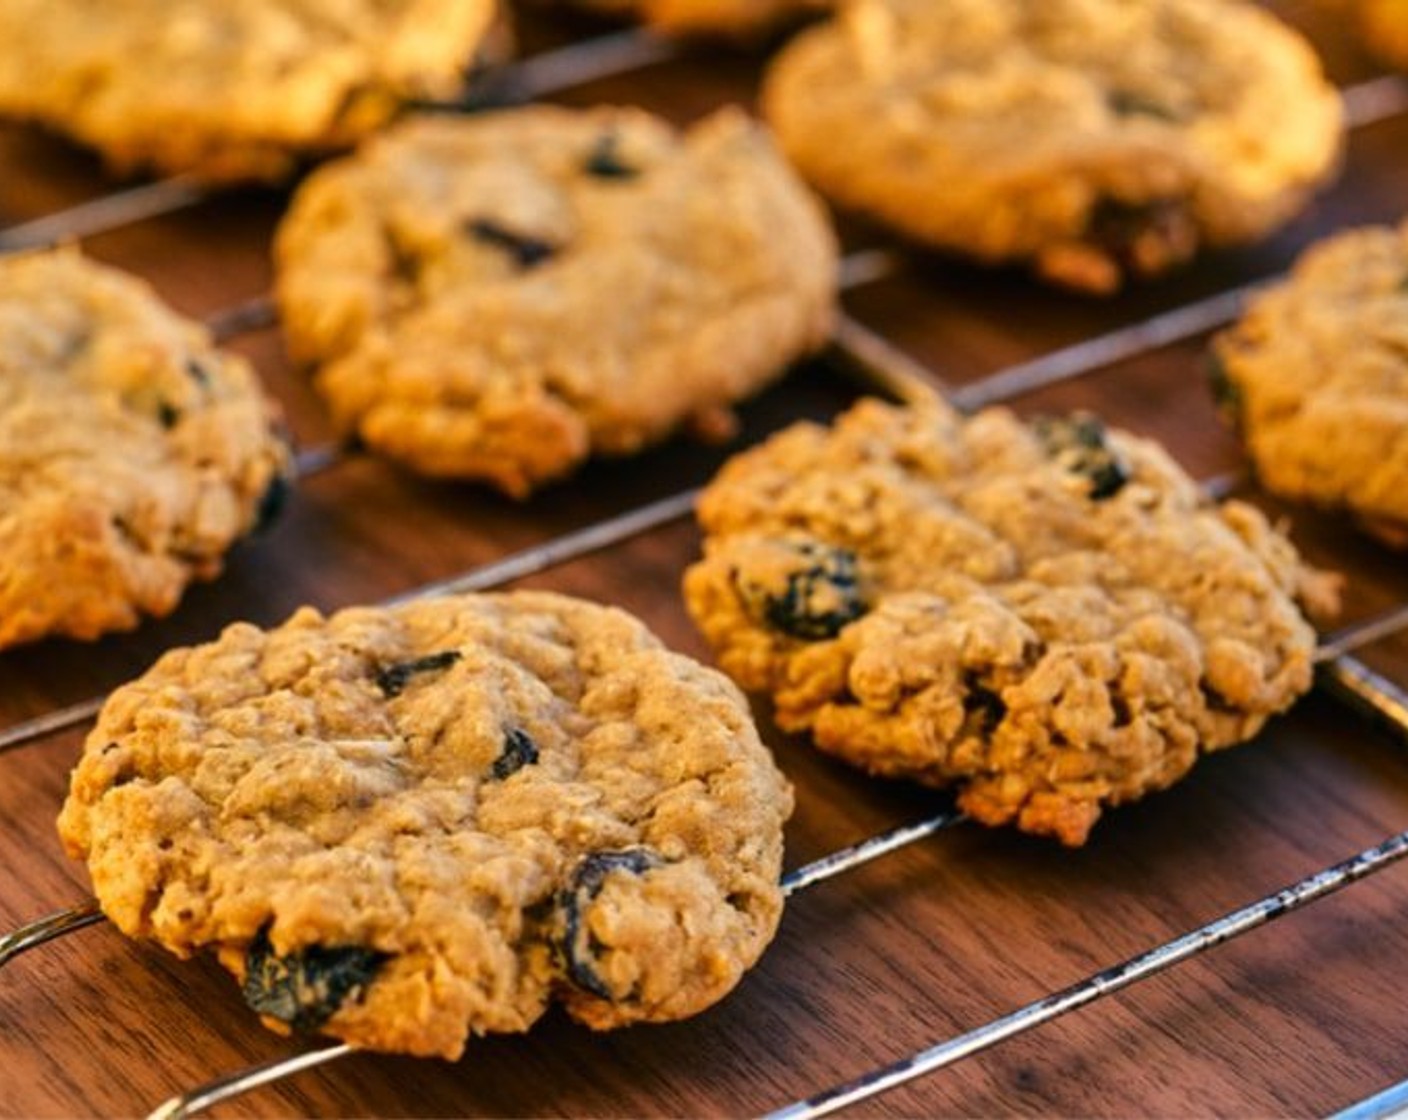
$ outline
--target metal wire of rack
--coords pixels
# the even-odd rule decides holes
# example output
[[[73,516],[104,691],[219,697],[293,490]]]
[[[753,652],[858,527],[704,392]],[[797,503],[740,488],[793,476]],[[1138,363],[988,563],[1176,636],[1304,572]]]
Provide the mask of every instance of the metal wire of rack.
[[[995,1020],[770,1114],[781,1117],[817,1117],[864,1100],[939,1069],[1155,974],[1375,874],[1408,854],[1406,831],[1187,933]],[[1261,282],[1223,292],[1020,364],[949,391],[938,376],[883,337],[843,316],[832,352],[870,388],[905,399],[939,390],[964,411],[1010,400],[1206,333],[1233,318]],[[697,492],[685,491],[600,521],[451,579],[414,588],[387,601],[499,587],[611,547],[688,516]],[[1408,605],[1360,623],[1321,645],[1318,681],[1328,694],[1358,715],[1372,717],[1408,744],[1408,691],[1351,656],[1351,652],[1397,633],[1408,621]],[[104,197],[71,211],[0,233],[0,251],[58,237],[81,237],[204,201],[205,191],[180,177]],[[673,57],[673,45],[636,31],[584,42],[523,64],[520,75],[529,96],[539,96]],[[947,811],[878,835],[814,861],[783,877],[788,895],[962,823],[961,815]],[[184,1115],[344,1055],[351,1048],[335,1046],[254,1067],[173,1098],[152,1115]],[[104,920],[91,900],[0,938],[0,966],[24,950]],[[1408,81],[1386,77],[1346,91],[1351,126],[1361,127],[1408,112]],[[39,741],[95,716],[103,700],[96,698],[0,730],[0,750]],[[272,307],[265,297],[214,315],[211,327],[221,339],[272,325]],[[1359,1120],[1387,1115],[1408,1100],[1408,1081],[1355,1105],[1341,1115]],[[896,266],[892,254],[872,253],[850,258],[851,283],[883,279]],[[304,471],[329,469],[342,459],[337,448],[310,447],[302,455]]]

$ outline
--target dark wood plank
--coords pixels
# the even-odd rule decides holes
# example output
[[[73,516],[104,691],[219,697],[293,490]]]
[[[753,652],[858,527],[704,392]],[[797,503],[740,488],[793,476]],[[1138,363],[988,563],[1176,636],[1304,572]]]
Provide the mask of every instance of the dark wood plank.
[[[1070,853],[1014,834],[962,827],[814,889],[792,901],[777,943],[734,995],[693,1022],[596,1036],[555,1014],[524,1037],[478,1040],[458,1065],[361,1055],[222,1107],[221,1115],[738,1115],[777,1106],[979,1024],[1374,843],[1408,823],[1408,747],[1317,694],[1251,744],[1206,761],[1176,790],[1108,815],[1085,850]],[[1408,872],[1396,869],[1124,994],[870,1104],[871,1114],[1066,1115],[1326,1113],[1408,1075],[1408,1044],[1396,982],[1407,947]],[[354,459],[304,483],[283,525],[235,553],[222,580],[194,590],[173,618],[90,646],[56,641],[0,655],[0,727],[112,688],[171,645],[203,639],[237,617],[272,623],[306,600],[328,608],[385,597],[471,568],[705,480],[730,450],[673,443],[636,462],[599,464],[525,505],[469,488],[420,482],[370,459]],[[100,926],[23,956],[0,980],[0,1116],[130,1115],[214,1075],[305,1048],[261,1029],[223,972],[209,961],[180,962]],[[956,385],[1284,267],[1299,248],[1336,227],[1398,217],[1408,194],[1408,116],[1356,133],[1341,183],[1270,244],[1209,259],[1183,275],[1103,304],[1043,290],[1022,277],[911,253],[904,275],[847,296],[852,314]],[[91,241],[93,254],[146,276],[180,308],[206,315],[268,290],[268,236],[285,200],[281,191],[243,191]],[[1016,401],[1022,412],[1087,407],[1162,441],[1199,477],[1241,469],[1237,443],[1216,419],[1202,382],[1199,338]],[[79,728],[0,757],[0,927],[9,927],[83,898],[86,875],[61,854],[52,824],[83,734]],[[943,807],[942,795],[867,779],[777,732],[759,703],[760,724],[799,793],[788,833],[791,866]],[[709,657],[679,604],[678,579],[699,547],[694,527],[681,521],[526,582],[621,604],[641,615],[675,648]],[[678,61],[573,92],[565,101],[634,100],[685,121],[723,102],[751,103],[761,60],[745,51],[693,48]],[[0,128],[0,228],[108,190],[92,158],[26,129]],[[1361,618],[1408,599],[1404,560],[1355,535],[1340,518],[1285,508],[1246,484],[1245,495],[1287,519],[1311,557],[1350,574],[1349,618]],[[798,417],[834,415],[858,390],[824,363],[811,363],[745,409],[744,445]],[[283,360],[275,330],[239,339],[285,407],[300,443],[313,446],[329,435],[316,399]],[[1301,0],[1277,5],[1316,36],[1342,83],[1371,77],[1375,70],[1319,4]],[[576,19],[556,30],[540,15],[525,19],[523,41],[538,48],[609,25]],[[1380,670],[1408,683],[1408,641],[1396,640],[1367,657]],[[884,236],[848,221],[849,245],[884,244]]]

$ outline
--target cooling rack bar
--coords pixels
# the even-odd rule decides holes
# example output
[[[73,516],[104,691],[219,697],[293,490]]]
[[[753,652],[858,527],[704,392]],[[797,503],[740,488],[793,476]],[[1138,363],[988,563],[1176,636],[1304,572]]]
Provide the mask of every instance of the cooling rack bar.
[[[348,444],[326,443],[305,448],[297,452],[294,461],[295,476],[299,479],[305,479],[323,473],[344,462],[353,452],[353,448]]]
[[[781,885],[784,896],[789,897],[809,887],[966,821],[966,815],[954,810],[939,813],[915,824],[898,828],[812,862],[783,875]]]
[[[449,580],[428,584],[382,601],[382,605],[389,606],[431,596],[480,591],[530,576],[618,544],[689,515],[699,491],[690,490],[652,503],[522,551]],[[73,727],[95,716],[106,698],[98,697],[19,723],[0,732],[0,753]]]
[[[208,1083],[196,1090],[176,1096],[163,1103],[149,1115],[148,1120],[170,1120],[195,1114],[223,1101],[237,1097],[261,1087],[354,1053],[354,1049],[345,1043],[308,1052],[293,1057],[280,1059],[246,1069]]]
[[[48,941],[82,929],[105,920],[96,900],[90,900],[27,925],[0,938],[0,968],[19,955]]]
[[[338,1045],[321,1050],[263,1064],[213,1081],[167,1101],[150,1114],[148,1120],[172,1120],[194,1114],[216,1104],[353,1052],[350,1046]],[[961,823],[967,818],[955,811],[945,810],[927,819],[889,831],[810,863],[784,875],[780,881],[784,895],[789,897],[809,887]]]
[[[115,192],[0,231],[0,255],[45,247],[65,241],[83,239],[193,207],[212,196],[218,188],[183,174]],[[637,29],[604,36],[544,53],[503,67],[485,79],[496,89],[503,88],[517,98],[531,99],[561,92],[598,80],[671,59],[678,50],[668,41]],[[429,105],[420,107],[464,112],[482,106],[470,101],[451,105]]]
[[[1009,1015],[848,1085],[777,1112],[773,1116],[819,1116],[871,1097],[1072,1011],[1330,894],[1408,855],[1407,831],[1299,883]],[[1016,366],[952,394],[953,403],[966,410],[1014,397],[1198,335],[1231,320],[1258,284],[1251,284]],[[408,592],[389,601],[478,589],[534,574],[686,516],[697,494],[689,491],[554,540],[452,580]],[[641,31],[628,31],[542,55],[490,76],[513,81],[516,93],[531,98],[672,58],[676,48]],[[127,190],[0,232],[0,253],[24,247],[11,239],[33,237],[32,244],[90,235],[193,205],[205,198],[207,189],[178,176]],[[1320,678],[1329,690],[1408,735],[1408,693],[1345,654],[1404,626],[1407,608],[1330,638],[1317,654]],[[936,377],[869,329],[845,319],[838,333],[836,349],[877,383],[902,398],[918,384],[944,391]],[[787,873],[781,883],[788,896],[962,822],[961,814],[948,811],[868,840]],[[340,1045],[253,1067],[166,1102],[152,1116],[184,1116],[351,1053]],[[1408,111],[1408,83],[1391,76],[1345,90],[1347,121],[1355,129]],[[0,966],[32,947],[104,920],[91,900],[0,938]],[[0,732],[0,751],[90,719],[103,703],[100,697]],[[272,324],[275,311],[265,297],[215,315],[209,325],[221,339]],[[1357,1119],[1395,1114],[1408,1104],[1408,1082],[1339,1114]],[[299,456],[299,473],[313,473],[339,460],[343,449],[313,446]],[[895,266],[893,254],[866,254],[887,260],[882,276]]]
[[[1196,930],[1030,1004],[1017,1011],[823,1093],[768,1114],[768,1120],[810,1120],[871,1099],[1073,1011],[1310,904],[1388,866],[1408,855],[1408,830],[1248,906],[1232,912]]]
[[[948,829],[967,820],[963,814],[947,808],[923,820],[888,831],[809,863],[782,876],[780,886],[787,897]],[[329,1048],[267,1063],[214,1081],[172,1099],[152,1113],[153,1117],[183,1116],[352,1052],[350,1046],[338,1045]],[[105,919],[95,900],[90,900],[27,925],[0,939],[0,967],[29,949]]]
[[[558,539],[541,548],[530,549],[456,579],[422,588],[387,601],[393,603],[436,594],[450,594],[482,589],[535,574],[683,518],[691,509],[699,491],[689,491]],[[1321,677],[1334,695],[1389,721],[1390,728],[1408,733],[1408,699],[1397,685],[1343,654],[1371,643],[1408,625],[1408,607],[1332,639],[1335,659],[1322,666]],[[96,697],[16,724],[0,732],[0,753],[69,729],[95,717],[106,697]]]
[[[1343,630],[1326,648],[1334,650],[1332,659],[1319,660],[1318,678],[1331,695],[1380,723],[1408,743],[1408,692],[1345,652],[1385,637],[1384,620],[1396,618],[1400,626],[1408,623],[1408,611],[1398,610],[1383,618]],[[881,835],[791,872],[782,879],[783,892],[788,895],[964,821],[964,815],[952,810]],[[575,546],[591,552],[684,516],[692,506],[696,492],[688,492],[570,536],[581,538]],[[564,560],[547,556],[545,549],[527,551],[433,589],[421,588],[399,600],[491,588],[537,573]],[[0,966],[29,948],[102,919],[91,900],[30,924],[0,939]],[[45,717],[53,721],[75,714],[87,719],[96,714],[99,700]],[[565,549],[570,538],[564,537],[553,544]],[[587,553],[574,551],[568,560]]]
[[[949,401],[961,411],[972,412],[997,402],[1009,400],[1061,382],[1072,380],[1115,364],[1198,336],[1234,320],[1250,295],[1271,281],[1263,280],[1235,288],[1197,302],[1047,354],[1012,367],[954,391]]]
[[[691,490],[515,555],[489,567],[394,598],[392,603],[427,595],[462,592],[492,586],[496,579],[509,580],[532,575],[686,516],[699,492]],[[97,714],[106,698],[97,697],[0,729],[0,754],[82,724]],[[873,282],[893,274],[899,258],[889,251],[873,250],[854,253],[841,261],[840,284],[845,290]],[[206,318],[212,332],[226,337],[265,326],[265,317],[277,314],[269,297],[259,297]],[[295,464],[296,474],[303,479],[330,469],[345,459],[346,447],[324,443],[299,451]]]
[[[223,343],[243,334],[270,328],[278,323],[278,313],[272,297],[266,294],[254,297],[244,302],[211,314],[205,318],[205,324],[212,334],[216,342]]]
[[[1351,709],[1396,735],[1399,739],[1408,741],[1408,693],[1404,689],[1354,658],[1341,657],[1318,667],[1317,678],[1328,694]]]
[[[1329,636],[1321,642],[1315,656],[1317,664],[1333,661],[1340,657],[1398,633],[1408,627],[1408,604],[1404,604],[1364,622],[1347,627]]]
[[[527,577],[615,545],[688,516],[699,494],[699,490],[689,490],[655,502],[577,531],[566,534],[537,547],[528,549],[459,577],[425,585],[385,600],[387,606],[431,597],[481,591]]]
[[[843,258],[840,262],[837,281],[839,290],[843,292],[892,277],[901,271],[905,262],[897,252],[885,249],[858,250]]]
[[[408,111],[451,115],[473,113],[518,104],[611,77],[618,76],[678,58],[682,50],[679,42],[658,36],[644,28],[638,27],[600,35],[555,48],[516,62],[475,67],[460,97],[447,100],[414,99],[405,104]]]
[[[1408,1117],[1408,1080],[1388,1088],[1332,1116],[1329,1120],[1400,1120],[1404,1117]]]
[[[278,312],[272,296],[264,294],[205,316],[204,322],[217,343],[224,344],[241,335],[270,328],[278,324]],[[345,460],[351,451],[349,444],[325,443],[301,449],[295,454],[294,471],[296,478],[306,479],[331,469]]]
[[[19,723],[0,731],[0,755],[14,748],[72,728],[96,716],[106,697],[94,697]],[[307,478],[323,472],[340,463],[346,456],[346,449],[333,443],[307,448],[297,454],[294,466],[296,477]]]
[[[207,189],[191,177],[182,175],[156,181],[108,194],[40,218],[0,230],[0,255],[49,246],[64,241],[85,238],[191,207],[207,197]]]
[[[1408,855],[1408,831],[1358,855],[1172,941],[982,1027],[829,1092],[769,1114],[770,1120],[823,1116],[896,1087],[1076,1009],[1320,899]],[[340,1045],[268,1063],[213,1081],[167,1101],[151,1114],[151,1120],[183,1117],[353,1052],[349,1046]],[[915,824],[898,828],[798,868],[782,877],[783,894],[790,895],[966,821],[962,814],[948,809]]]
[[[1387,75],[1346,88],[1342,94],[1344,103],[1346,127],[1352,130],[1376,124],[1408,111],[1408,81],[1398,75]]]
[[[484,569],[390,599],[392,603],[426,595],[482,589],[493,582],[495,570],[517,573],[499,578],[522,578],[684,517],[698,493],[691,490],[518,554]],[[1005,400],[1043,384],[1092,372],[1116,354],[1117,360],[1141,353],[1134,339],[1146,346],[1163,345],[1164,332],[1147,330],[1148,322],[992,375],[949,396],[954,403]],[[939,378],[875,333],[843,315],[830,350],[844,368],[860,374],[868,384],[898,398],[912,400],[941,389]],[[98,697],[0,729],[0,753],[79,725],[99,712],[104,698]],[[842,283],[848,287],[868,283],[890,274],[898,259],[887,251],[866,251],[851,255],[842,262]],[[340,463],[344,449],[325,444],[308,449],[298,456],[299,475],[308,476]],[[1236,478],[1220,477],[1208,485],[1217,497],[1230,488]],[[979,393],[994,381],[1003,383],[1003,389]],[[1038,375],[1031,372],[1049,361],[1049,366]],[[1225,301],[1241,291],[1212,298]],[[228,314],[239,315],[241,308],[233,308]]]
[[[680,49],[678,44],[641,28],[633,28],[580,42],[538,55],[502,70],[509,95],[524,100],[531,100],[583,86],[599,80],[640,70],[678,57]]]
[[[678,57],[678,45],[638,28],[579,42],[505,67],[485,79],[513,97],[530,100],[640,69]],[[213,189],[186,175],[178,175],[102,196],[46,216],[0,230],[0,255],[90,237],[194,206],[209,197]],[[1348,129],[1364,128],[1408,111],[1408,82],[1392,74],[1347,88],[1343,93]],[[473,100],[449,105],[428,105],[422,107],[464,111],[477,106]]]
[[[1222,502],[1231,496],[1241,484],[1247,481],[1248,475],[1242,471],[1232,471],[1212,477],[1202,483],[1202,488],[1209,498],[1216,502]]]
[[[106,697],[95,697],[13,725],[0,732],[0,754],[31,741],[38,740],[74,727],[96,716]]]
[[[850,332],[855,344],[857,362],[881,366],[889,375],[904,369],[943,393],[959,411],[970,412],[1087,375],[1120,362],[1193,338],[1234,321],[1250,296],[1279,278],[1271,277],[1256,281],[1007,368],[949,393],[940,380],[886,340],[855,325]],[[1365,127],[1408,112],[1408,81],[1391,75],[1351,87],[1344,92],[1347,125],[1352,129]]]
[[[936,391],[951,401],[953,393],[938,376],[904,352],[890,341],[848,315],[842,314],[838,318],[833,335],[830,351],[846,371],[858,374],[868,385],[901,402],[913,402],[932,395]]]
[[[266,293],[205,317],[205,323],[217,342],[224,343],[242,334],[273,327],[278,321],[278,311],[273,298]],[[889,250],[866,250],[850,254],[839,263],[838,284],[840,291],[847,291],[894,275],[901,266],[900,258]],[[325,443],[303,449],[296,455],[295,468],[298,478],[307,478],[324,472],[342,463],[351,451],[351,446],[346,444]],[[873,383],[883,376],[878,369],[868,375]],[[843,319],[843,327],[851,321]]]
[[[945,810],[912,824],[898,827],[828,855],[784,875],[779,883],[785,897],[860,866],[963,822],[964,815],[953,810]],[[27,924],[0,938],[0,968],[23,953],[48,941],[105,920],[95,899],[88,899],[69,908]]]

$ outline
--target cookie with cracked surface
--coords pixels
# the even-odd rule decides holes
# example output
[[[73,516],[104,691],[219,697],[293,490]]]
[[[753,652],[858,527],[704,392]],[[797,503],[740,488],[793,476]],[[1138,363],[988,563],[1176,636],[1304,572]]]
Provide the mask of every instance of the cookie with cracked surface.
[[[751,38],[835,7],[835,0],[572,0],[576,5],[615,15],[634,15],[662,31],[673,34],[696,34]]]
[[[727,672],[746,689],[771,693],[780,727],[809,732],[817,745],[873,773],[959,788],[959,805],[976,819],[1081,844],[1105,806],[1122,804],[1175,783],[1203,753],[1242,742],[1310,687],[1316,639],[1296,597],[1327,611],[1335,607],[1335,581],[1307,569],[1257,510],[1237,502],[1215,506],[1156,444],[1108,428],[1087,414],[1026,424],[1001,409],[962,419],[937,401],[903,409],[865,400],[830,428],[798,424],[728,463],[699,501],[705,556],[685,574],[685,603]]]
[[[1340,234],[1307,250],[1287,280],[1255,298],[1240,321],[1216,338],[1213,348],[1214,388],[1225,413],[1238,426],[1264,485],[1285,497],[1352,511],[1374,534],[1399,547],[1408,546],[1408,224],[1397,227],[1369,227]]]
[[[492,0],[108,0],[7,0],[0,8],[0,114],[35,120],[97,149],[120,172],[148,167],[212,180],[279,179],[307,156],[343,148],[389,120],[407,101],[451,98],[462,91],[464,75],[494,15]]]
[[[113,694],[89,737],[59,822],[66,848],[87,863],[102,909],[126,934],[153,939],[182,957],[210,949],[241,980],[246,999],[271,1025],[320,1031],[366,1048],[456,1059],[470,1034],[526,1031],[556,999],[577,1019],[597,1029],[686,1017],[724,997],[764,950],[781,916],[782,825],[791,810],[791,792],[756,733],[745,700],[725,677],[665,648],[639,621],[618,610],[550,594],[525,593],[426,600],[390,609],[356,608],[326,618],[306,608],[270,632],[236,624],[212,644],[170,652],[142,677]]]
[[[287,487],[290,456],[275,428],[275,413],[245,360],[214,348],[207,329],[170,311],[139,279],[87,260],[72,250],[0,258],[0,649],[54,634],[85,639],[136,626],[142,614],[164,616],[174,609],[188,583],[215,577],[230,546],[276,514]]]
[[[372,141],[357,156],[319,170],[301,188],[276,236],[277,294],[293,359],[318,367],[316,383],[340,425],[372,448],[427,475],[484,480],[519,498],[577,468],[591,453],[626,456],[688,424],[707,435],[731,431],[731,404],[763,387],[829,335],[837,280],[836,244],[820,206],[777,155],[763,130],[734,111],[722,111],[680,136],[658,119],[633,109],[572,110],[543,106],[463,118],[413,120]]]
[[[1235,0],[850,0],[835,20],[799,35],[778,55],[767,74],[762,104],[784,150],[811,181],[836,202],[871,215],[917,241],[990,264],[1027,262],[1048,281],[1093,293],[1113,293],[1128,279],[1156,276],[1192,257],[1202,247],[1255,241],[1289,220],[1338,168],[1342,129],[1341,103],[1308,42],[1266,12]]]

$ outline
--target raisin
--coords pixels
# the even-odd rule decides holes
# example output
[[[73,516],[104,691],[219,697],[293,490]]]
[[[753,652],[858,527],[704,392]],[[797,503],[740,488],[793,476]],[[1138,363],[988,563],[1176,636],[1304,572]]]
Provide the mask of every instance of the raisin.
[[[1224,361],[1216,351],[1210,351],[1207,359],[1208,381],[1218,410],[1233,426],[1239,426],[1244,404],[1243,394],[1240,385],[1232,378]]]
[[[167,430],[173,429],[181,418],[180,410],[165,400],[158,402],[158,419],[163,428]]]
[[[1067,470],[1086,478],[1090,484],[1089,497],[1098,501],[1108,499],[1118,493],[1130,479],[1128,468],[1115,450],[1107,443],[1105,428],[1099,419],[1087,413],[1076,413],[1064,418],[1039,417],[1034,423],[1034,431],[1049,455]]]
[[[461,659],[461,653],[456,650],[447,650],[432,654],[407,662],[396,663],[379,669],[376,674],[376,683],[387,698],[394,698],[403,692],[412,678],[418,674],[446,669]]]
[[[1162,217],[1171,213],[1176,204],[1170,201],[1135,204],[1104,198],[1098,202],[1089,220],[1089,237],[1097,244],[1113,252],[1124,252],[1149,230],[1158,227]]]
[[[798,639],[813,641],[834,638],[844,627],[864,614],[867,609],[858,585],[856,556],[851,550],[808,542],[798,545],[788,545],[796,554],[798,566],[787,574],[785,588],[780,595],[764,589],[749,597],[759,602],[763,621],[771,627]]]
[[[187,358],[184,364],[185,373],[195,382],[202,387],[207,387],[212,383],[212,378],[208,369],[200,358],[192,356]]]
[[[520,728],[511,728],[505,734],[502,753],[492,766],[491,773],[493,780],[502,781],[526,766],[534,764],[538,761],[539,755],[538,749],[532,738]]]
[[[418,286],[423,263],[419,255],[411,250],[404,247],[390,229],[385,229],[384,236],[391,273],[395,280],[413,288]]]
[[[368,948],[355,946],[336,947],[310,946],[281,958],[273,952],[266,925],[258,934],[246,951],[246,972],[243,988],[244,1000],[256,1011],[302,1030],[315,1030],[324,1023],[349,999],[359,999],[389,955]]]
[[[290,481],[284,474],[276,474],[269,482],[257,505],[252,533],[257,535],[268,531],[282,514],[287,505],[292,488]]]
[[[638,875],[662,864],[659,856],[643,847],[621,850],[590,853],[575,868],[567,887],[559,896],[558,904],[562,911],[564,924],[562,946],[569,978],[579,987],[603,999],[614,999],[613,994],[594,968],[590,956],[601,947],[584,927],[582,912],[600,893],[607,877],[616,870]]]
[[[614,131],[608,131],[603,134],[595,144],[584,165],[586,171],[593,176],[604,179],[627,180],[636,178],[639,174],[639,170],[625,162],[621,157],[619,149],[619,134]]]
[[[981,733],[985,736],[989,736],[995,731],[1007,714],[1007,706],[999,694],[979,683],[974,679],[969,679],[965,682],[967,693],[965,699],[965,709],[972,715],[976,716]]]
[[[1155,276],[1189,259],[1196,253],[1200,233],[1185,200],[1176,198],[1158,199],[1142,203],[1130,203],[1105,197],[1096,205],[1089,219],[1086,236],[1088,241],[1118,265],[1123,272],[1136,276]]]
[[[473,219],[467,226],[468,231],[479,240],[510,253],[521,268],[531,269],[550,259],[557,251],[557,247],[543,240],[509,230],[490,219]]]
[[[1120,117],[1144,116],[1169,121],[1177,121],[1183,119],[1183,115],[1163,103],[1145,95],[1125,90],[1112,90],[1107,94],[1106,101],[1112,113]]]

